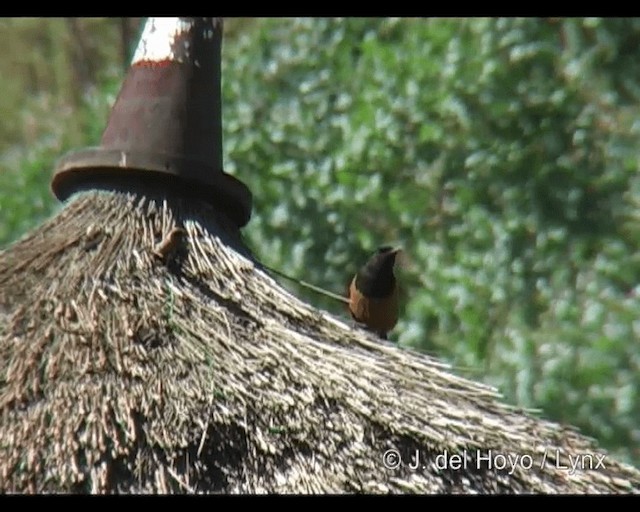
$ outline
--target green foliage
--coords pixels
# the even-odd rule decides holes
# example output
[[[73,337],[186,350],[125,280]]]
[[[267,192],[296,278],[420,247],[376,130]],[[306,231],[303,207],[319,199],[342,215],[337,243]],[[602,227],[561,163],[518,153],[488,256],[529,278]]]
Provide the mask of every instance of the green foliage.
[[[640,432],[638,323],[634,319],[639,304],[635,292],[638,276],[635,169],[638,66],[628,54],[640,34],[637,20],[598,20],[474,19],[462,20],[298,19],[265,21],[226,47],[224,81],[227,167],[249,184],[256,197],[256,210],[246,233],[257,253],[271,265],[338,292],[369,252],[382,243],[401,242],[410,261],[402,276],[408,301],[397,334],[402,344],[432,351],[498,386],[512,402],[542,408],[548,417],[574,424],[632,460]]]
[[[65,153],[79,146],[95,145],[99,142],[104,126],[104,120],[107,116],[120,84],[115,80],[109,84],[105,81],[103,86],[105,91],[110,89],[111,93],[87,96],[75,110],[51,107],[57,100],[53,95],[43,94],[28,101],[28,110],[20,111],[20,119],[24,122],[28,122],[28,118],[37,118],[38,130],[42,130],[43,134],[27,146],[16,146],[5,152],[0,158],[0,219],[0,246],[6,241],[13,240],[26,231],[36,223],[49,216],[57,207],[49,187],[55,161]],[[80,131],[60,129],[72,125]]]
[[[6,58],[0,60],[0,87],[3,91],[0,100],[5,122],[0,125],[0,247],[17,238],[31,227],[50,215],[58,207],[49,188],[50,177],[56,160],[69,150],[99,142],[110,107],[120,86],[123,71],[116,43],[118,39],[118,19],[6,18],[0,20],[0,30],[7,45]]]
[[[540,408],[547,418],[575,425],[630,462],[639,463],[640,417],[640,324],[636,318],[639,307],[640,180],[636,177],[640,67],[634,54],[640,39],[640,20],[634,19],[270,19],[237,23],[223,48],[225,167],[249,185],[255,196],[254,214],[244,234],[258,257],[271,266],[340,294],[353,273],[376,246],[396,242],[405,249],[406,265],[400,270],[406,305],[398,328],[393,333],[402,345],[436,353],[474,376],[497,386],[512,403]],[[113,71],[109,85],[87,93],[73,116],[58,116],[55,105],[37,108],[37,99],[31,98],[21,116],[38,116],[36,142],[13,152],[16,172],[0,173],[0,242],[12,239],[52,209],[48,188],[52,160],[72,147],[96,143],[119,80]],[[302,289],[296,291],[310,302],[344,315],[340,306]],[[86,136],[81,143],[68,139],[75,126]],[[61,123],[56,130],[41,130],[46,122]],[[25,190],[36,203],[24,207]]]

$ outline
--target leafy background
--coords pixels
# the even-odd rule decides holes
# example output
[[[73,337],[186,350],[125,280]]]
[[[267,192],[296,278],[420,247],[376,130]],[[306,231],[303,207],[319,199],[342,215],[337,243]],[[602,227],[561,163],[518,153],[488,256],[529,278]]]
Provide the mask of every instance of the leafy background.
[[[265,264],[341,294],[350,276],[379,244],[401,244],[405,252],[399,273],[403,292],[403,317],[391,336],[403,346],[433,353],[455,365],[459,373],[497,386],[510,402],[539,409],[545,418],[577,426],[623,460],[640,466],[640,319],[640,255],[640,182],[638,177],[640,65],[636,55],[640,40],[640,19],[515,19],[322,19],[233,19],[226,23],[223,53],[224,166],[251,187],[255,200],[252,220],[243,232],[248,244]],[[55,159],[71,149],[98,143],[139,33],[139,19],[20,19],[0,19],[0,30],[8,46],[0,57],[0,108],[4,114],[0,130],[0,247],[5,247],[59,208],[48,187]],[[340,305],[305,289],[292,289],[310,303],[346,317]]]

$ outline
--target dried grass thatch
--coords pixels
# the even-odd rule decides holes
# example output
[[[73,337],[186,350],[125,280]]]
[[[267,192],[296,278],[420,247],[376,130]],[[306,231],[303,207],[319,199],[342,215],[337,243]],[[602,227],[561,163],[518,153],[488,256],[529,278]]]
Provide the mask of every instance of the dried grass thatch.
[[[261,270],[244,250],[235,229],[207,205],[174,198],[109,190],[80,193],[56,216],[0,255],[0,337],[0,490],[6,492],[423,492],[564,492],[624,492],[640,490],[640,471],[605,457],[603,469],[558,469],[556,465],[570,465],[569,457],[581,457],[581,466],[597,464],[595,444],[573,431],[502,404],[494,390],[453,375],[446,366],[429,357],[383,343],[337,319],[300,302]],[[164,263],[152,249],[176,225],[186,228],[185,246]],[[424,467],[385,469],[383,454],[397,449],[406,462],[419,449]],[[489,454],[532,457],[500,471],[475,457]],[[467,469],[436,468],[439,454],[460,455],[467,452]],[[394,452],[388,453],[386,463],[393,463]]]

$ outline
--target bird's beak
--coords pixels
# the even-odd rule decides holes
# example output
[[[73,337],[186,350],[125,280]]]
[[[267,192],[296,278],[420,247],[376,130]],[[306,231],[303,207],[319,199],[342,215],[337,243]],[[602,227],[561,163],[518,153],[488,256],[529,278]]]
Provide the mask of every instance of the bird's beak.
[[[401,267],[404,266],[403,258],[402,256],[404,253],[402,249],[398,247],[399,248],[392,249],[394,250],[390,253],[394,255],[394,263],[401,266]]]

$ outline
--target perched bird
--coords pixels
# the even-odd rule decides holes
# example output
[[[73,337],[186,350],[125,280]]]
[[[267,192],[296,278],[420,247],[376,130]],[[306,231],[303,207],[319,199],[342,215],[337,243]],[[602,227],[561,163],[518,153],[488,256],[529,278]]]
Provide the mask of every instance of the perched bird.
[[[186,239],[187,234],[185,229],[178,227],[171,228],[171,230],[159,244],[154,247],[153,254],[162,260],[163,262],[168,263],[172,260]]]
[[[376,332],[382,339],[386,339],[387,332],[391,330],[397,322],[398,316],[398,293],[395,276],[393,272],[396,256],[400,250],[385,246],[379,248],[363,267],[359,270],[352,280],[349,287],[349,310],[352,316],[356,321],[365,325],[368,329]]]

